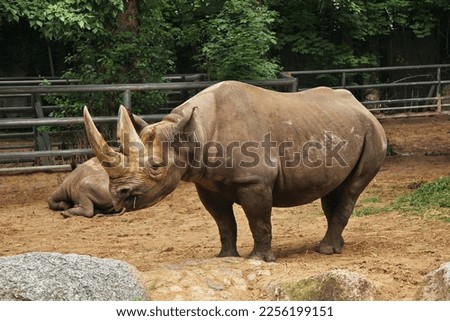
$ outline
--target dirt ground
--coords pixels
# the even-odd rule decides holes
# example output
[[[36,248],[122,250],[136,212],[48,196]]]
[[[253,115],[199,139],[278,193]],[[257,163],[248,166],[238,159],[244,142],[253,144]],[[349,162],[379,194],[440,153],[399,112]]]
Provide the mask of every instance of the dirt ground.
[[[175,191],[156,206],[116,217],[95,217],[91,219],[80,217],[65,219],[59,214],[48,209],[46,200],[49,195],[62,181],[67,173],[48,174],[39,173],[30,175],[0,176],[0,255],[4,256],[35,251],[45,251],[83,254],[123,260],[133,265],[147,277],[162,264],[177,264],[191,260],[200,260],[212,258],[219,252],[219,237],[215,223],[199,201],[193,184],[181,183]],[[329,256],[318,254],[312,250],[325,234],[326,222],[318,201],[306,206],[273,210],[273,245],[277,260],[271,274],[272,279],[294,277],[298,279],[337,268],[348,269],[361,274],[376,282],[380,287],[382,300],[412,300],[422,284],[425,275],[443,263],[450,261],[450,223],[407,215],[393,211],[358,217],[353,216],[344,232],[346,245],[342,254]],[[382,169],[361,197],[356,207],[360,208],[366,204],[363,200],[376,195],[380,203],[387,204],[398,195],[409,192],[408,185],[415,182],[427,181],[450,174],[450,116],[381,120],[389,141],[397,155],[388,157]],[[251,251],[252,241],[247,222],[241,209],[236,206],[236,215],[238,222],[238,249],[244,258]],[[245,300],[268,300],[266,289],[250,288],[240,299]],[[164,297],[159,299],[170,300],[174,298]]]

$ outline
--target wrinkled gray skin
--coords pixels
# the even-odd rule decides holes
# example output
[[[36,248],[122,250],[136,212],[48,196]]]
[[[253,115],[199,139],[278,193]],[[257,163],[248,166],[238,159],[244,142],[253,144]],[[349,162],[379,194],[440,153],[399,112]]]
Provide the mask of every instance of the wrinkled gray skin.
[[[105,147],[105,142],[95,127],[86,107],[84,113],[87,134],[92,147],[110,177],[110,188],[115,209],[119,209],[133,201],[141,206],[150,206],[158,202],[174,190],[180,180],[195,183],[201,201],[217,223],[222,247],[219,256],[239,256],[236,245],[237,229],[233,208],[234,203],[241,205],[247,217],[255,244],[249,257],[271,261],[276,260],[271,246],[272,234],[271,215],[272,207],[287,207],[305,204],[320,198],[329,228],[316,249],[323,254],[341,253],[344,243],[342,233],[352,212],[358,197],[380,169],[386,153],[386,139],[384,131],[375,117],[346,90],[337,90],[321,87],[297,93],[280,93],[233,81],[227,81],[209,87],[176,108],[160,122],[145,127],[139,135],[135,132],[128,116],[122,107],[119,111],[118,136],[123,144],[143,144],[145,153],[134,151],[119,153]],[[247,150],[256,154],[261,160],[254,165],[243,167],[241,161],[253,161],[238,148],[231,149],[224,160],[224,155],[213,148],[208,148],[206,156],[211,161],[223,159],[222,164],[216,162],[214,166],[179,166],[180,160],[185,160],[195,155],[194,144],[188,144],[177,152],[174,144],[160,144],[175,141],[177,134],[194,134],[201,147],[212,141],[228,146],[250,142],[263,142],[268,132],[277,147],[269,150],[255,147]],[[303,154],[304,161],[296,166],[287,166],[286,161],[293,160],[293,152],[305,152],[304,146],[312,147]],[[326,146],[325,132],[331,133],[331,154],[341,158],[328,161],[326,149],[319,146]],[[290,142],[296,147],[289,149],[278,148],[285,142]],[[341,146],[337,153],[332,147]]]
[[[129,208],[124,207],[116,210],[113,205],[113,201],[109,189],[109,177],[104,169],[96,157],[94,157],[79,165],[66,177],[62,183],[52,194],[47,201],[50,209],[61,212],[64,217],[79,216],[84,216],[90,218],[97,214],[119,215],[123,214],[126,210],[134,210],[138,208],[132,204]],[[133,124],[136,130],[140,132],[148,124],[138,116],[133,115]]]

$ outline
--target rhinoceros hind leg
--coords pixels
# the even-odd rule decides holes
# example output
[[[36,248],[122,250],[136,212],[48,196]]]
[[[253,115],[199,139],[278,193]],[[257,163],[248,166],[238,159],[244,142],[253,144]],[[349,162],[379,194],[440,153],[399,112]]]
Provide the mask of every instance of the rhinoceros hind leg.
[[[356,202],[359,196],[375,176],[379,170],[385,155],[385,150],[376,144],[370,141],[371,137],[366,137],[365,144],[360,158],[356,166],[344,182],[333,191],[321,198],[322,207],[327,219],[328,227],[325,236],[318,246],[318,252],[326,254],[341,253],[344,243],[342,233],[353,211]]]
[[[56,211],[63,211],[68,209],[72,207],[74,205],[64,200],[57,200],[52,196],[48,198],[48,204],[50,209]]]
[[[74,207],[66,210],[62,212],[60,214],[66,218],[74,216],[84,216],[90,218],[91,218],[95,215],[94,209],[94,205],[92,201],[87,197],[85,197]]]
[[[207,210],[213,217],[218,227],[220,236],[221,246],[221,250],[218,256],[220,257],[235,256],[239,256],[236,245],[237,237],[237,226],[232,206],[233,202],[224,198],[219,194],[205,189],[196,183],[197,192],[201,201]]]
[[[324,254],[340,254],[344,245],[344,240],[342,236],[342,233],[351,215],[357,198],[359,194],[355,196],[348,195],[345,190],[338,188],[338,189],[323,197],[321,200],[323,210],[327,219],[328,227],[324,237],[318,246],[317,251]]]

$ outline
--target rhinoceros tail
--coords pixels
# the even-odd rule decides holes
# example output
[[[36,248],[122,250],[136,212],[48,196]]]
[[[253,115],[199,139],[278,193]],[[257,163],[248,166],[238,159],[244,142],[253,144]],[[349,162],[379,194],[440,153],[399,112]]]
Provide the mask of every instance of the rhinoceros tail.
[[[74,160],[72,160],[70,164],[71,168],[72,171],[76,169],[78,167],[78,163]]]

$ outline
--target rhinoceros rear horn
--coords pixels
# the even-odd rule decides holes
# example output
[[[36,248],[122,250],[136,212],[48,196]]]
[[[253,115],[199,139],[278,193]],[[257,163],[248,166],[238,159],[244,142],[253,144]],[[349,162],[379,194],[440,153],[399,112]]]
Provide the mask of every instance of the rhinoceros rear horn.
[[[139,135],[136,130],[134,121],[130,117],[128,110],[122,104],[119,109],[118,117],[117,130],[117,140],[121,143],[124,154],[128,156],[131,151],[131,148],[136,148],[139,150],[144,150],[145,152],[145,147]]]
[[[106,169],[121,166],[122,162],[122,155],[114,150],[108,145],[99,132],[94,123],[91,117],[87,107],[85,106],[83,110],[83,114],[87,137],[94,152],[96,156],[102,165]]]

